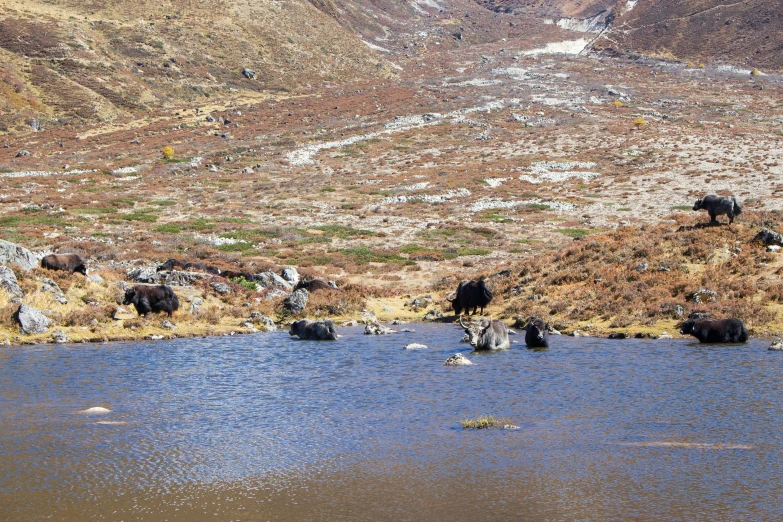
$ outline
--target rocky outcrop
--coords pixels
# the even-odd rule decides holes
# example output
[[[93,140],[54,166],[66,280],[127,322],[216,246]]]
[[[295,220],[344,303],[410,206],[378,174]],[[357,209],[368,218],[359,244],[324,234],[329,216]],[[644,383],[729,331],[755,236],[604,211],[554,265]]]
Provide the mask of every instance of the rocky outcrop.
[[[40,310],[24,304],[21,304],[14,317],[20,326],[20,332],[24,334],[36,334],[45,333],[51,325],[51,320],[44,315]]]
[[[10,295],[16,297],[23,297],[23,292],[19,286],[15,274],[11,269],[4,266],[0,266],[0,287]]]
[[[51,334],[52,342],[56,344],[64,344],[68,342],[68,338],[64,332],[60,331],[56,331]]]
[[[473,363],[460,353],[458,353],[449,357],[444,363],[445,366],[459,366],[472,365]]]
[[[215,282],[211,282],[210,285],[216,292],[222,295],[226,295],[231,294],[231,288],[227,285],[224,283]]]
[[[295,291],[284,299],[284,306],[293,313],[299,313],[305,309],[309,298],[309,294],[307,290],[302,288]]]
[[[775,232],[766,228],[764,228],[754,237],[754,241],[759,241],[767,245],[775,245],[779,246],[783,245],[783,235],[777,232]]]
[[[10,242],[4,240],[0,240],[0,264],[5,265],[13,264],[18,266],[24,270],[29,270],[38,266],[38,259],[30,250]]]
[[[263,287],[277,287],[282,288],[290,292],[294,287],[290,283],[280,276],[270,271],[253,274],[253,280]]]
[[[377,322],[367,322],[365,326],[364,335],[384,335],[389,334],[396,333],[396,331],[385,326]]]
[[[770,351],[783,351],[783,339],[777,338],[775,339],[774,339],[769,348]]]
[[[285,267],[283,270],[281,275],[283,279],[289,283],[294,286],[299,282],[300,276],[297,270],[293,267]]]
[[[253,323],[262,325],[265,331],[269,332],[277,330],[277,326],[272,319],[264,315],[259,312],[251,312],[250,318]]]

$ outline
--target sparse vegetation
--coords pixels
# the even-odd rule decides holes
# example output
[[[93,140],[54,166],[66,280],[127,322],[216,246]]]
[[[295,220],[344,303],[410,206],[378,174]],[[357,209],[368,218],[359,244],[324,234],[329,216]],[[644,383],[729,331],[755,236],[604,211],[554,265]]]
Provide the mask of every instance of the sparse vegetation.
[[[461,421],[461,424],[464,429],[485,429],[495,427],[501,427],[510,423],[504,419],[497,418],[492,415],[485,415],[474,419],[466,419]]]

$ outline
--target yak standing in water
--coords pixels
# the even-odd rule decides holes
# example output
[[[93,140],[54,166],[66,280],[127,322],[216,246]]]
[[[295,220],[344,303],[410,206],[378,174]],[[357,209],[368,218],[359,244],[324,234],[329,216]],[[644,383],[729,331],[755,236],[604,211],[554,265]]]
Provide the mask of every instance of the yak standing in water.
[[[689,334],[697,338],[702,343],[743,343],[747,341],[748,337],[748,333],[741,319],[731,318],[722,320],[710,319],[689,319],[683,323],[680,333],[684,335]]]
[[[486,350],[500,350],[509,348],[510,344],[507,326],[501,321],[493,321],[491,317],[487,323],[483,320],[476,324],[470,322],[467,326],[462,322],[462,318],[460,315],[459,322],[464,329],[468,337],[468,342],[473,346],[475,351]]]
[[[526,328],[525,342],[528,348],[548,348],[548,335],[549,325],[544,323],[543,319],[531,317]]]
[[[454,300],[449,300],[457,316],[461,315],[463,310],[471,316],[470,308],[475,315],[477,308],[484,314],[484,308],[493,300],[493,294],[486,284],[483,279],[478,281],[474,280],[464,280],[460,282],[456,291],[456,296]]]
[[[87,267],[85,262],[82,257],[76,254],[51,254],[42,258],[40,263],[42,268],[53,270],[58,270],[67,271],[72,274],[75,272],[79,272],[87,276]]]
[[[692,210],[697,211],[703,209],[707,210],[710,217],[710,223],[717,223],[717,216],[722,215],[727,215],[730,224],[733,223],[734,217],[740,214],[742,210],[737,200],[734,196],[719,196],[711,194],[696,201]]]
[[[165,311],[170,319],[174,311],[178,310],[179,306],[178,298],[171,287],[164,285],[152,286],[140,285],[136,285],[126,290],[123,305],[133,304],[139,315],[143,316],[151,312],[156,313]]]
[[[314,340],[318,341],[325,340],[336,340],[337,336],[334,324],[331,320],[312,321],[305,319],[291,323],[289,335],[293,336],[297,336],[302,340]]]

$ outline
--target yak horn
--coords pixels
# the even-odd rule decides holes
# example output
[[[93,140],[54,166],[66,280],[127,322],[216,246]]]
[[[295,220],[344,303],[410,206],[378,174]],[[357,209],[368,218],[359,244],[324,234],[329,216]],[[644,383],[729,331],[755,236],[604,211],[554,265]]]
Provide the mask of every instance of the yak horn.
[[[462,327],[466,329],[470,328],[469,327],[469,326],[464,325],[463,321],[462,320],[462,314],[460,314],[459,318],[459,322]]]

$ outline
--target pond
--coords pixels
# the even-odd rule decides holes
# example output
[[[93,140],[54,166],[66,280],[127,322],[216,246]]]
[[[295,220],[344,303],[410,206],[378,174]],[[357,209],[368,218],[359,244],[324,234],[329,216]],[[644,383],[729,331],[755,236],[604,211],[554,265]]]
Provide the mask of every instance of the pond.
[[[747,519],[768,520],[783,517],[783,390],[783,354],[766,350],[768,342],[755,340],[740,346],[704,346],[688,340],[617,340],[553,337],[547,351],[528,351],[521,336],[503,353],[470,353],[453,325],[414,324],[414,332],[375,337],[363,335],[360,328],[343,328],[339,341],[320,343],[292,340],[286,332],[170,341],[0,348],[0,520],[509,520]],[[504,419],[519,429],[465,430],[459,421],[488,414]],[[445,358],[460,351],[475,363],[464,367],[444,367]],[[97,405],[112,411],[101,414],[77,413]],[[427,344],[427,350],[404,350],[412,342]]]

